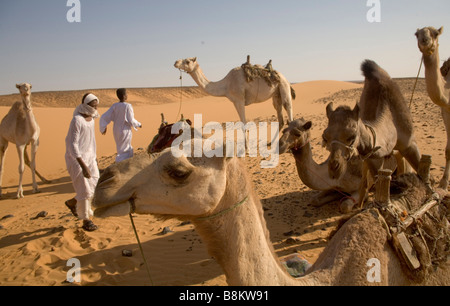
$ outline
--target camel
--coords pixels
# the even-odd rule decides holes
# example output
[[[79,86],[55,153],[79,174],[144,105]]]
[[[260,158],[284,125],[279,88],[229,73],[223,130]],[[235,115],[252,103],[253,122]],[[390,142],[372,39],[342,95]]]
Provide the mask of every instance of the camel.
[[[332,102],[327,105],[326,111],[328,119],[328,126],[323,133],[324,144],[330,152],[330,158],[328,164],[329,175],[335,179],[339,179],[347,170],[349,160],[355,155],[360,155],[364,161],[361,182],[359,189],[359,205],[362,205],[368,190],[367,176],[369,172],[374,178],[383,163],[379,163],[383,158],[392,154],[393,150],[398,150],[402,156],[406,159],[415,171],[417,171],[421,157],[415,138],[412,116],[404,98],[398,86],[382,68],[372,61],[366,60],[361,66],[365,79],[364,89],[359,103],[357,103],[353,110],[347,106],[339,106],[335,111]]]
[[[403,271],[399,260],[388,244],[387,234],[382,224],[370,209],[357,215],[343,225],[333,237],[326,248],[306,276],[296,279],[292,278],[281,265],[276,255],[270,239],[261,203],[256,194],[242,160],[236,157],[228,158],[208,158],[204,156],[195,158],[174,157],[169,148],[160,153],[137,155],[131,159],[108,167],[100,177],[95,193],[93,203],[96,217],[121,216],[132,213],[143,214],[152,214],[164,218],[177,218],[181,220],[190,220],[205,243],[209,252],[222,267],[229,285],[235,286],[309,285],[408,285],[412,282]],[[450,274],[445,266],[426,278],[426,284],[450,284]],[[381,262],[379,283],[369,283],[367,276],[370,268],[366,265],[373,257]]]
[[[442,76],[440,68],[439,43],[439,37],[443,32],[443,27],[436,29],[433,27],[425,27],[425,28],[417,30],[416,35],[418,42],[418,46],[422,54],[425,68],[425,77],[428,94],[433,103],[434,103],[440,107],[447,134],[446,157],[446,163],[444,173],[439,185],[443,189],[447,189],[450,172],[450,103],[449,99],[450,91],[450,74],[446,73]]]
[[[19,91],[23,102],[15,102],[8,113],[3,119],[0,124],[0,198],[1,196],[1,191],[3,168],[5,153],[8,147],[9,142],[16,144],[19,160],[19,183],[16,198],[23,198],[23,192],[22,181],[25,164],[30,167],[32,173],[33,189],[33,193],[40,192],[37,185],[35,175],[39,176],[44,183],[50,183],[36,171],[35,157],[39,144],[39,139],[40,129],[36,121],[32,110],[31,99],[31,91],[32,85],[25,83],[15,85]],[[29,160],[26,148],[31,143],[31,161]]]
[[[260,103],[272,98],[274,107],[277,111],[278,121],[281,128],[284,124],[282,111],[282,107],[287,111],[289,121],[293,120],[292,100],[295,99],[295,93],[290,84],[282,74],[278,73],[279,81],[269,85],[263,78],[256,78],[249,82],[245,75],[243,67],[238,67],[231,70],[225,78],[217,82],[211,82],[207,79],[197,61],[197,58],[188,58],[183,60],[177,60],[174,66],[190,75],[202,90],[204,90],[207,94],[218,97],[227,97],[234,105],[240,117],[240,121],[246,125],[245,106],[256,103]],[[257,66],[261,69],[263,67]]]
[[[349,162],[349,166],[345,174],[339,179],[331,179],[328,174],[328,160],[318,165],[314,160],[311,148],[311,137],[310,130],[312,127],[312,122],[300,118],[291,122],[287,128],[283,130],[279,143],[279,153],[284,154],[290,150],[294,156],[299,177],[305,185],[311,189],[322,191],[313,201],[313,206],[317,207],[334,201],[344,199],[340,204],[341,212],[346,213],[351,211],[358,200],[358,187],[361,180],[362,162],[360,158],[355,156]]]
[[[335,201],[340,200],[340,212],[345,213],[350,212],[359,201],[359,196],[358,187],[361,182],[361,178],[363,162],[359,156],[354,156],[349,160],[349,164],[345,173],[338,179],[332,179],[328,174],[328,165],[329,159],[320,164],[315,162],[311,148],[311,134],[312,122],[300,118],[291,122],[287,128],[283,130],[279,143],[280,148],[278,153],[283,154],[290,150],[295,158],[298,174],[303,183],[311,189],[322,191],[313,201],[313,206],[317,207]],[[408,169],[398,151],[394,151],[393,155],[386,157],[383,161],[384,168],[393,171],[397,170],[397,175],[407,173]]]

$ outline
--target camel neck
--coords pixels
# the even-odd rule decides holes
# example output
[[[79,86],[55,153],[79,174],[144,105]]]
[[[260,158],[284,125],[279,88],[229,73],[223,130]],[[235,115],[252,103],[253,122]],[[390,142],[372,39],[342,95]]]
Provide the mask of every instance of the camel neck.
[[[247,203],[232,211],[213,220],[198,221],[198,220],[193,221],[197,231],[200,234],[207,245],[209,252],[222,267],[227,278],[227,283],[232,286],[242,286],[301,285],[302,282],[294,279],[284,270],[275,254],[269,238],[265,222],[263,218],[261,209],[255,205],[255,199],[251,195]]]
[[[328,172],[328,167],[322,164],[320,165],[316,163],[313,157],[311,148],[311,144],[309,142],[301,148],[296,150],[292,150],[296,162],[297,170],[298,174],[304,184],[308,187],[314,190],[321,190],[321,191],[330,189],[332,186],[326,181],[329,177]]]
[[[299,284],[299,282],[290,276],[282,266],[274,251],[267,227],[261,203],[251,191],[251,184],[246,174],[242,172],[242,164],[235,158],[227,166],[227,187],[223,196],[211,215],[215,215],[234,206],[248,195],[248,199],[245,203],[214,218],[205,220],[193,219],[192,222],[195,226],[197,231],[207,246],[209,253],[221,265],[227,278],[227,283],[232,286],[289,285]]]
[[[427,88],[428,93],[430,98],[433,102],[439,106],[444,106],[449,103],[448,93],[445,92],[445,85],[446,83],[443,77],[442,77],[440,69],[439,48],[437,47],[435,52],[430,55],[424,55],[425,77]]]
[[[194,80],[200,88],[204,90],[207,94],[214,96],[221,97],[225,96],[225,90],[223,85],[223,80],[218,82],[211,82],[207,79],[202,70],[199,66],[191,72],[189,73]]]
[[[22,102],[25,110],[29,112],[32,111],[31,98],[31,96],[29,95],[27,96],[22,96]]]

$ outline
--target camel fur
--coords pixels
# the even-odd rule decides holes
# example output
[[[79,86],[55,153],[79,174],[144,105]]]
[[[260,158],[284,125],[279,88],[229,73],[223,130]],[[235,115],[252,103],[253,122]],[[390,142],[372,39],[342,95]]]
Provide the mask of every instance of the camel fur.
[[[447,142],[445,151],[446,161],[444,173],[439,185],[440,188],[447,189],[450,172],[450,103],[449,99],[450,93],[450,74],[448,74],[449,61],[446,61],[440,70],[439,37],[443,32],[443,27],[437,29],[433,27],[425,27],[425,28],[417,30],[416,35],[418,42],[419,51],[423,54],[423,58],[425,69],[425,77],[428,94],[433,103],[434,103],[440,107],[447,134]]]
[[[370,173],[374,178],[383,164],[382,159],[392,154],[395,149],[405,158],[415,171],[417,171],[421,156],[415,139],[413,123],[411,113],[398,86],[382,68],[372,61],[366,60],[361,66],[365,79],[364,89],[359,103],[352,109],[346,106],[339,106],[335,111],[332,103],[327,105],[328,126],[323,133],[324,144],[330,152],[329,173],[332,178],[340,178],[346,171],[349,161],[353,155],[361,155],[364,161],[362,175],[362,179],[359,190],[359,200],[362,205],[369,186],[367,182],[367,173]]]
[[[104,172],[99,180],[93,202],[96,217],[101,217],[126,215],[130,213],[151,214],[168,218],[174,217],[183,220],[190,220],[206,245],[209,252],[222,267],[229,285],[236,286],[306,285],[411,285],[411,281],[403,271],[399,260],[389,245],[386,231],[376,217],[369,210],[357,215],[345,224],[337,233],[306,276],[296,279],[292,278],[282,266],[274,251],[264,216],[264,211],[240,158],[174,157],[169,148],[164,151],[153,155],[143,154],[109,167]],[[443,265],[422,284],[450,284],[450,276],[447,266]],[[379,283],[369,283],[367,276],[368,271],[367,262],[376,257],[381,263],[381,278]]]
[[[276,110],[280,127],[284,125],[282,110],[284,108],[287,113],[289,122],[293,120],[292,100],[295,99],[295,93],[290,84],[281,73],[273,71],[270,75],[276,75],[277,82],[267,82],[267,78],[256,75],[249,77],[244,71],[249,65],[244,65],[231,70],[225,78],[217,82],[210,82],[204,74],[196,58],[188,58],[183,60],[177,60],[174,66],[178,69],[183,70],[191,76],[201,89],[203,89],[207,94],[218,97],[227,97],[234,105],[239,115],[241,122],[246,123],[245,107],[255,103],[260,103],[272,98],[274,107]]]
[[[17,102],[12,106],[10,110],[0,123],[0,197],[1,191],[3,168],[5,155],[9,142],[16,144],[19,160],[19,183],[16,198],[23,198],[23,192],[22,181],[25,164],[30,167],[32,173],[33,189],[33,193],[39,192],[35,177],[36,173],[44,183],[50,183],[36,171],[36,164],[35,160],[39,142],[40,128],[36,121],[32,110],[31,97],[31,93],[32,85],[26,83],[16,84],[16,88],[19,90],[22,100],[21,102]],[[26,149],[27,145],[31,145],[31,161],[29,158]]]

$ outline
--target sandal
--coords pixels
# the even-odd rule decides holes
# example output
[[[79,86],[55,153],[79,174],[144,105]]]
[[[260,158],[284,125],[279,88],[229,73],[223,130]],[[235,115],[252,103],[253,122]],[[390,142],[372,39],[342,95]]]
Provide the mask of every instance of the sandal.
[[[70,205],[69,201],[71,200],[67,200],[66,202],[65,200],[65,205],[68,207],[72,214],[76,217],[78,217],[78,215],[76,209],[76,204],[74,205]]]
[[[98,226],[94,224],[91,220],[83,220],[83,224],[82,228],[87,231],[91,232],[97,230],[98,228]]]

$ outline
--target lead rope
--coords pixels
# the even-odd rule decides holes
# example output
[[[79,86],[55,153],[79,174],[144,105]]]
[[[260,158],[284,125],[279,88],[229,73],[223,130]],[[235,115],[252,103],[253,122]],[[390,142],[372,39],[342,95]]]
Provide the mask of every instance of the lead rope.
[[[409,106],[410,110],[411,108],[411,107],[414,95],[418,81],[420,74],[422,66],[424,61],[424,57],[422,56],[421,62],[419,68],[418,74],[416,78],[415,84],[413,90]]]
[[[176,121],[180,120],[178,119],[181,113],[182,106],[183,90],[183,81],[182,70],[180,69],[179,68],[180,72],[180,79],[179,77],[180,81],[180,104],[178,113],[176,119]]]
[[[141,254],[142,258],[143,258],[145,267],[146,267],[147,273],[149,277],[151,285],[152,286],[154,286],[149,267],[145,257],[143,249],[137,232],[133,218],[131,213],[129,213],[129,215],[134,232],[136,237]]]

